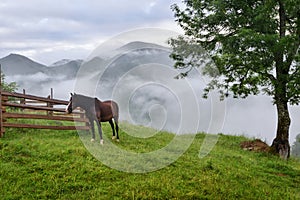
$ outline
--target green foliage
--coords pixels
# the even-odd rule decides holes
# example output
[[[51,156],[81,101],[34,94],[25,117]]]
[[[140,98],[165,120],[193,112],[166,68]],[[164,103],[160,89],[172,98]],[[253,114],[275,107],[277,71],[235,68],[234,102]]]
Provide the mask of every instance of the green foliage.
[[[16,82],[6,83],[5,81],[5,77],[4,73],[1,72],[1,86],[3,91],[10,92],[15,92],[18,88],[17,84]]]
[[[276,157],[262,153],[255,153],[242,150],[238,145],[247,138],[239,137],[220,135],[218,142],[210,154],[203,159],[199,159],[198,154],[204,138],[205,134],[198,134],[189,149],[174,163],[160,170],[151,173],[141,174],[126,173],[114,170],[104,165],[93,157],[85,148],[76,131],[59,131],[24,129],[7,129],[4,137],[0,139],[0,199],[7,199],[283,199],[300,199],[300,173],[299,161],[292,159],[288,162],[284,162]],[[162,144],[168,144],[173,137],[170,133],[160,132],[150,138],[140,138],[134,139],[121,130],[121,141],[117,145],[122,148],[136,152],[147,152],[162,148]],[[109,124],[103,123],[103,132],[110,138],[111,134]],[[136,127],[142,133],[142,127]]]
[[[269,0],[265,1],[249,0],[244,1],[236,0],[230,0],[226,1],[220,0],[213,1],[205,0],[185,0],[186,7],[182,9],[177,5],[172,6],[176,20],[185,32],[185,37],[181,36],[170,40],[170,43],[173,48],[172,58],[177,61],[174,67],[186,68],[187,71],[181,74],[185,77],[192,67],[199,67],[210,55],[215,65],[209,64],[205,65],[204,74],[209,75],[213,78],[206,89],[206,95],[211,90],[218,88],[222,98],[229,96],[232,93],[234,97],[240,97],[244,98],[250,95],[255,95],[261,92],[274,97],[275,101],[279,100],[293,104],[298,104],[300,99],[300,58],[299,54],[300,36],[300,21],[299,17],[300,9],[300,0],[273,1]],[[197,45],[199,49],[205,49],[207,53],[195,51]]]

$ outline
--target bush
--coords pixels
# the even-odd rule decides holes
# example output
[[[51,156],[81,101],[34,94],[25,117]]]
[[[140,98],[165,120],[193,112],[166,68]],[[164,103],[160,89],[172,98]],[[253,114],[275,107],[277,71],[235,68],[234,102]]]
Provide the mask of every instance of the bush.
[[[1,84],[2,84],[1,86],[3,91],[10,92],[15,92],[18,88],[18,86],[16,82],[6,83],[5,80],[5,74],[1,72]]]

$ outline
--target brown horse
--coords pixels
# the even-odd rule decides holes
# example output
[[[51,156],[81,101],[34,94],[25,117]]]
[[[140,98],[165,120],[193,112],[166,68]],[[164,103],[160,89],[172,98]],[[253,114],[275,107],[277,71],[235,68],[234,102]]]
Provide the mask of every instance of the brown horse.
[[[98,131],[100,136],[100,143],[103,144],[101,122],[107,122],[107,120],[110,124],[112,129],[113,135],[112,139],[118,138],[117,139],[117,141],[119,141],[118,126],[119,110],[118,106],[116,102],[110,100],[106,101],[101,101],[96,98],[88,97],[83,95],[77,94],[72,94],[71,92],[71,96],[69,102],[69,103],[66,108],[66,112],[71,114],[73,110],[78,107],[82,108],[84,110],[87,117],[89,119],[92,131],[92,137],[91,142],[95,141],[95,136],[94,121],[95,121],[98,127]],[[114,127],[113,118],[115,123],[117,136],[115,138],[115,131]]]

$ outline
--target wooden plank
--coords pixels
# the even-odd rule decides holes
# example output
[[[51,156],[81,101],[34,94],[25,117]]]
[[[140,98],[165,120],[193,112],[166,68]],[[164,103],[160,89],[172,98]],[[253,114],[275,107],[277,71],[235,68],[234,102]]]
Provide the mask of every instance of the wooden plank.
[[[32,114],[14,113],[3,113],[3,117],[5,118],[9,118],[26,119],[42,119],[49,120],[66,121],[84,122],[88,122],[90,121],[86,118],[82,118],[70,116],[54,116],[56,115],[51,116],[45,115],[36,114]]]
[[[13,128],[26,128],[41,129],[64,130],[90,130],[90,127],[88,125],[84,126],[85,125],[79,126],[64,126],[42,125],[32,124],[10,123],[6,123],[4,119],[6,118],[25,119],[42,119],[46,120],[67,121],[73,121],[86,123],[87,125],[88,119],[83,116],[84,112],[80,111],[75,111],[73,115],[61,115],[66,112],[64,108],[53,108],[53,105],[66,105],[70,102],[67,101],[41,97],[30,95],[0,91],[0,121],[0,137],[6,128],[4,127]],[[24,113],[4,113],[5,107],[6,106],[27,109],[44,111],[48,111],[56,113],[56,115],[48,115]],[[19,98],[23,99],[22,104],[15,103],[9,102],[1,102],[1,97],[8,100],[8,97],[12,97]],[[44,103],[51,106],[35,105],[27,105],[23,103],[31,103],[33,104],[38,103],[42,104]],[[79,117],[72,117],[77,115]],[[0,89],[1,91],[1,84]]]
[[[91,129],[87,126],[59,126],[41,125],[23,124],[7,123],[3,123],[3,127],[12,128],[25,128],[40,129],[44,129],[61,130],[88,130]]]
[[[55,99],[51,99],[44,97],[39,97],[37,96],[24,94],[18,93],[4,92],[3,90],[2,95],[4,96],[8,96],[12,97],[28,99],[35,100],[39,101],[46,102],[58,105],[68,105],[69,102],[67,101]]]
[[[69,114],[66,114],[66,112],[62,113],[64,112],[54,112],[54,115],[84,115],[85,113],[85,111],[76,109],[77,110],[73,110],[73,112]]]
[[[28,105],[13,103],[7,102],[3,102],[2,105],[7,106],[20,108],[29,109],[37,110],[52,111],[61,112],[65,112],[65,109],[61,108],[56,108],[48,107],[40,106]]]
[[[40,101],[32,100],[28,100],[23,102],[25,104],[45,104],[48,102]]]

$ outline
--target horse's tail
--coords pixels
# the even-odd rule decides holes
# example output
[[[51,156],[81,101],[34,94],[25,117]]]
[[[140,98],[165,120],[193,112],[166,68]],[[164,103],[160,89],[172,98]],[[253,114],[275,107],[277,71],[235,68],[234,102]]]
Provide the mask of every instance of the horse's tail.
[[[116,124],[118,124],[119,118],[119,108],[117,103],[113,101],[112,102],[112,108],[113,114],[113,118]]]

